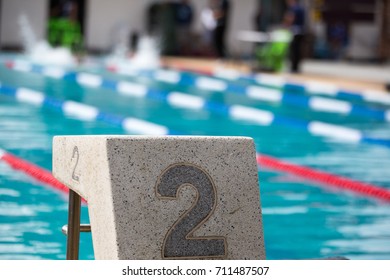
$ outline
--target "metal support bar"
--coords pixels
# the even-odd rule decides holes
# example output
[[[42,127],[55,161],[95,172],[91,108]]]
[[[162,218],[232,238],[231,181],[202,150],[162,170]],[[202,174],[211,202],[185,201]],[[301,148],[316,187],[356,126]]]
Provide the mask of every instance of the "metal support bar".
[[[68,216],[67,239],[67,247],[66,260],[77,260],[79,257],[79,251],[80,229],[81,203],[81,197],[75,192],[69,189],[69,203]]]
[[[80,224],[80,231],[81,233],[86,232],[91,232],[91,225],[87,224]],[[62,228],[62,233],[65,235],[69,234],[68,233],[68,225],[64,225]]]

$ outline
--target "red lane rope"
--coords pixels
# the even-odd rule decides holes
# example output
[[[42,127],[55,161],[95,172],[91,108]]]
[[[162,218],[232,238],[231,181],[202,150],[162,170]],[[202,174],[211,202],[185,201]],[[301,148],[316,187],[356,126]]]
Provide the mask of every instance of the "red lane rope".
[[[20,171],[26,174],[40,182],[45,184],[50,187],[65,194],[69,193],[69,188],[65,185],[58,181],[51,173],[51,172],[36,165],[30,162],[26,161],[7,152],[3,152],[5,153],[1,156],[0,155],[0,159],[6,163],[15,170]],[[86,203],[86,201],[83,197],[81,202]]]
[[[258,154],[257,157],[257,162],[259,166],[283,173],[288,173],[312,181],[317,182],[343,190],[350,191],[369,197],[375,198],[390,202],[390,190],[370,184],[357,181],[344,177],[317,170],[307,167],[297,165],[276,159],[272,157]],[[55,178],[53,176],[50,172],[36,165],[15,156],[5,151],[0,157],[0,159],[6,163],[14,169],[22,172],[41,182],[46,184],[51,187],[64,193],[68,193],[69,189]]]
[[[309,180],[318,182],[344,190],[350,191],[369,197],[377,198],[383,200],[390,202],[390,190],[385,188],[376,186],[371,184],[361,182],[353,180],[340,176],[321,171],[316,170],[308,167],[300,166],[282,161],[268,156],[262,155],[257,155],[257,162],[260,167],[265,167],[281,172],[292,174],[296,176],[304,178]]]
[[[55,189],[64,193],[68,193],[69,191],[68,187],[63,184],[56,179],[50,172],[34,164],[17,157],[7,152],[6,151],[0,159],[6,163],[12,168],[16,170],[20,171],[41,182]]]

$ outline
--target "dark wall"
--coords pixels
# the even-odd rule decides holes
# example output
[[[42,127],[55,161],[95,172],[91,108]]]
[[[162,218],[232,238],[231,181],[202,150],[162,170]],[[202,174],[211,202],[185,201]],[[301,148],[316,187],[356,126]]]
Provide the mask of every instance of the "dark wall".
[[[326,0],[323,11],[323,17],[326,22],[344,21],[345,22],[373,22],[375,19],[375,7],[376,1],[372,0]]]
[[[285,0],[259,0],[257,1],[261,3],[261,8],[260,13],[256,19],[258,26],[256,29],[263,31],[266,31],[270,26],[281,23],[286,10],[286,7]]]

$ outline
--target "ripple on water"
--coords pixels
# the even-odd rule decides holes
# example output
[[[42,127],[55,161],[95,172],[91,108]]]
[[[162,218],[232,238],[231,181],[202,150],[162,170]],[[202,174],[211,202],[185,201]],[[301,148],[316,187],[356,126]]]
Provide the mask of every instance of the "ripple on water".
[[[16,198],[21,196],[20,192],[12,189],[2,188],[0,188],[0,197],[3,196],[14,197]]]

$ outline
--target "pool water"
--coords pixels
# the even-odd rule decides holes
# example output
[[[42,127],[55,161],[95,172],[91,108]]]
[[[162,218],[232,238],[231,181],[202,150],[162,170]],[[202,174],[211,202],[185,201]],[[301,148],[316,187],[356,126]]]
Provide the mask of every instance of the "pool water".
[[[73,82],[46,78],[38,74],[14,72],[0,65],[0,82],[5,85],[30,88],[63,100],[73,100],[98,107],[102,111],[124,116],[131,116],[167,126],[172,129],[192,135],[237,136],[249,136],[254,138],[258,152],[303,165],[385,187],[390,189],[390,149],[381,146],[357,143],[353,144],[312,136],[306,132],[292,127],[278,126],[262,127],[249,122],[233,120],[221,115],[202,111],[178,109],[161,102],[120,96],[114,91],[82,87]],[[353,259],[390,259],[390,204],[303,180],[292,176],[260,169],[259,174],[267,259],[306,259],[333,256],[343,256]],[[0,162],[0,259],[65,259],[66,239],[61,232],[61,228],[67,221],[67,197],[12,169]],[[127,134],[123,129],[100,122],[79,121],[52,110],[19,103],[11,98],[0,95],[0,147],[20,157],[47,169],[51,170],[52,138],[56,135]],[[144,78],[131,78],[95,69],[94,71],[108,78],[134,81],[146,84],[151,87],[186,92],[225,104],[241,104],[268,110],[278,114],[308,120],[315,119],[362,130],[367,134],[378,137],[390,135],[390,125],[368,119],[320,113],[289,106],[263,103],[232,94],[202,92],[190,87],[180,87],[151,81]],[[90,234],[84,232],[81,237],[80,259],[94,259]],[[82,222],[88,223],[87,207],[83,207]]]

